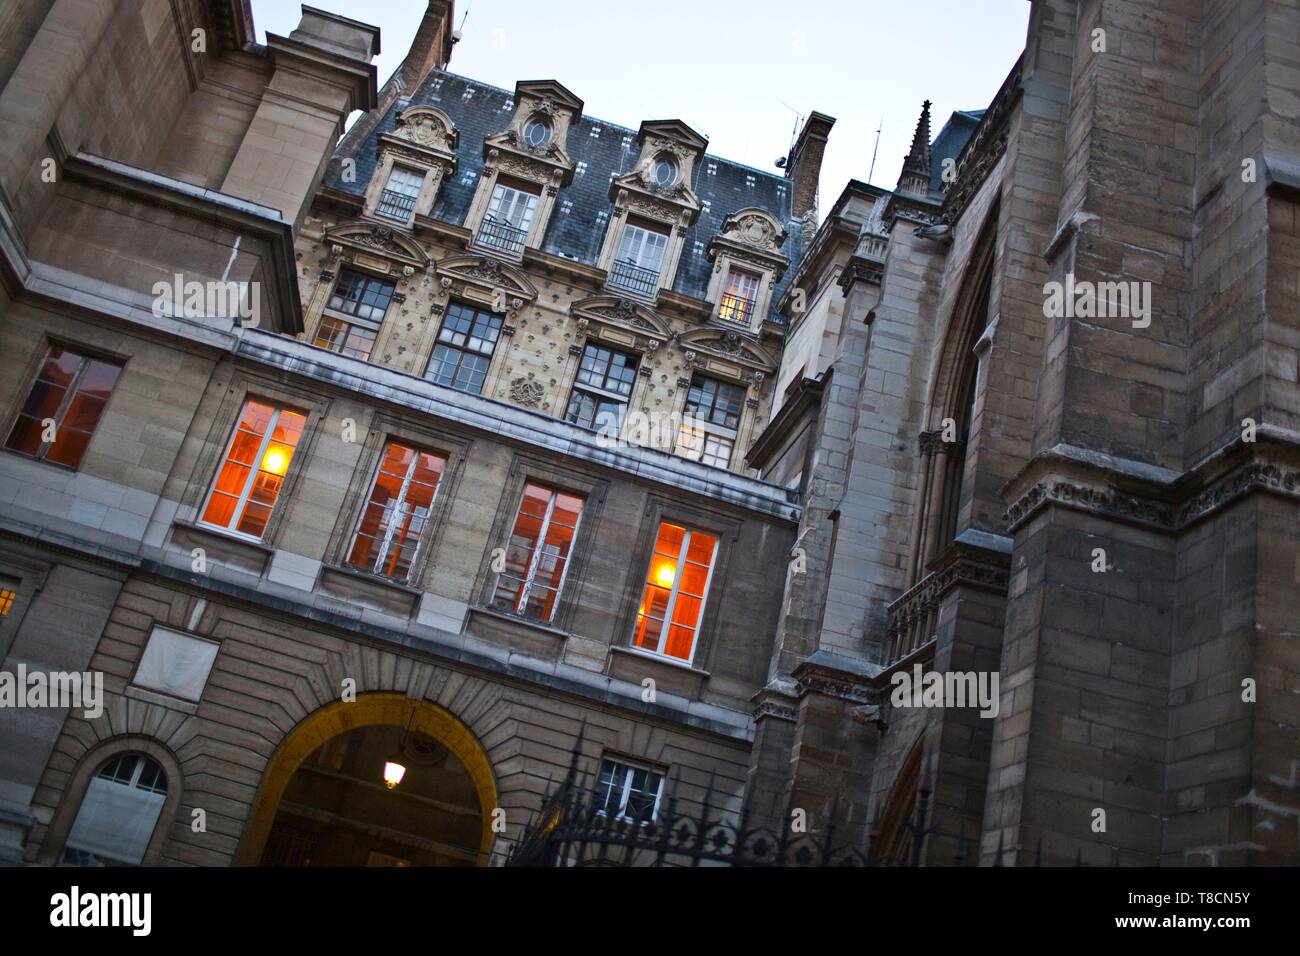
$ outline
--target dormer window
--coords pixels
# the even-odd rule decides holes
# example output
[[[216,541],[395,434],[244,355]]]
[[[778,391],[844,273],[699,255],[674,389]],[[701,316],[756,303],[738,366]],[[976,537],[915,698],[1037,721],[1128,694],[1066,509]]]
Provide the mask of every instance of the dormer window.
[[[553,136],[553,129],[548,120],[540,116],[534,116],[524,125],[523,138],[526,145],[534,149],[539,149],[549,144]]]
[[[668,230],[648,223],[630,221],[624,228],[618,252],[610,270],[609,285],[648,297],[653,296],[656,290],[668,240]]]
[[[365,215],[408,225],[418,216],[429,214],[437,198],[442,181],[453,176],[457,165],[458,136],[450,119],[445,113],[431,106],[418,106],[399,111],[393,131],[379,134],[375,168],[364,198],[363,210]]]
[[[725,289],[720,303],[719,316],[721,320],[738,324],[748,328],[752,327],[761,278],[756,274],[733,266],[729,271]]]
[[[652,177],[655,184],[662,188],[669,188],[677,183],[679,173],[679,169],[674,159],[666,154],[662,154],[655,159],[652,168]]]
[[[539,248],[562,188],[572,181],[575,163],[564,148],[572,125],[581,119],[582,101],[554,80],[520,81],[512,98],[513,112],[506,127],[483,138],[483,165],[475,193],[462,224],[476,235],[476,245],[517,260],[528,247]]]
[[[402,166],[394,166],[385,185],[376,208],[376,214],[405,223],[409,222],[424,183],[424,173]]]
[[[496,183],[488,210],[480,225],[476,239],[479,245],[504,252],[513,256],[521,255],[525,247],[538,205],[540,190],[533,184],[502,178]]]

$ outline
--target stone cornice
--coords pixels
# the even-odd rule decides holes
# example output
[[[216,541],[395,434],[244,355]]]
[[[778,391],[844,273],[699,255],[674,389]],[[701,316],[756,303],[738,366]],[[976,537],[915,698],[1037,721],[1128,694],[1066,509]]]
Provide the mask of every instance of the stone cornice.
[[[1005,151],[1007,143],[1007,127],[1014,108],[1020,101],[1023,88],[1023,55],[1013,67],[973,133],[955,161],[955,180],[945,187],[942,210],[940,214],[941,223],[951,225],[959,219]]]
[[[860,705],[878,704],[878,687],[875,680],[881,670],[878,665],[824,650],[819,650],[794,668],[792,675],[796,685],[796,695],[801,698],[811,693],[832,697]]]
[[[824,388],[824,380],[802,378],[793,395],[789,395],[761,433],[754,441],[745,457],[746,464],[760,471],[783,444],[785,439],[797,425],[813,415],[819,409]]]
[[[1300,442],[1297,436],[1260,426],[1254,443],[1236,439],[1183,474],[1107,456],[1062,444],[1035,457],[1002,491],[1009,504],[1004,518],[1011,533],[1048,506],[1066,507],[1159,531],[1179,532],[1249,493],[1266,492],[1300,500]]]

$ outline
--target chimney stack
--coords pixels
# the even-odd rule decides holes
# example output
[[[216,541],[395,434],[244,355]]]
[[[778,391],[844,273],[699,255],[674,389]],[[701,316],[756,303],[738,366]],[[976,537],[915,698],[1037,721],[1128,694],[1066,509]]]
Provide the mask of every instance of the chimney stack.
[[[793,182],[793,201],[792,216],[801,220],[810,210],[816,213],[819,174],[829,133],[836,121],[833,117],[814,111],[807,118],[787,158],[784,175]]]

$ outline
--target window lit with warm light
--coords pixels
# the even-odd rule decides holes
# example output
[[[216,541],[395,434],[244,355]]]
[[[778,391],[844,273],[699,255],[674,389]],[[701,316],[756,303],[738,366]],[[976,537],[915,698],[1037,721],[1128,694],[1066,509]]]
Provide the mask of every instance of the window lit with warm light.
[[[416,557],[420,540],[431,512],[438,485],[446,465],[445,458],[391,441],[386,445],[377,474],[350,549],[348,563],[351,567],[398,580],[407,580]]]
[[[25,455],[77,469],[89,444],[122,369],[120,363],[80,355],[58,346],[50,346],[6,440],[5,447]]]
[[[545,622],[553,620],[567,571],[584,501],[581,497],[531,482],[526,484],[519,510],[507,544],[504,569],[499,573],[492,606],[526,617]]]
[[[220,471],[202,513],[202,523],[257,538],[264,534],[306,421],[303,414],[249,399],[245,404],[240,420],[227,448]]]
[[[724,292],[719,307],[719,318],[748,327],[751,325],[757,300],[760,277],[753,273],[733,267],[729,271]]]
[[[6,616],[10,613],[16,598],[16,591],[6,588],[0,588],[0,617]]]
[[[634,647],[690,663],[693,659],[717,550],[718,538],[707,533],[664,522],[660,526],[638,614],[633,641]]]

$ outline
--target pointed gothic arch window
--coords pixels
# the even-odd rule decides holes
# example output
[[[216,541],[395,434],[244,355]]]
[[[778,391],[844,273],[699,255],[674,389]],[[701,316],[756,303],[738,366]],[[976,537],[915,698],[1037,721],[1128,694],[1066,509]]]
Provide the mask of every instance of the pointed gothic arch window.
[[[974,246],[943,349],[931,396],[930,428],[920,435],[922,491],[918,503],[915,542],[909,584],[924,576],[926,568],[958,535],[962,506],[970,496],[967,473],[978,408],[982,400],[988,346],[995,323],[991,314],[991,295],[997,220],[996,208],[989,215]]]
[[[889,865],[905,865],[915,850],[915,837],[927,821],[915,819],[919,809],[919,796],[924,748],[923,739],[916,742],[902,765],[881,816],[871,851],[877,862]]]

